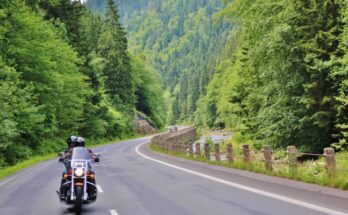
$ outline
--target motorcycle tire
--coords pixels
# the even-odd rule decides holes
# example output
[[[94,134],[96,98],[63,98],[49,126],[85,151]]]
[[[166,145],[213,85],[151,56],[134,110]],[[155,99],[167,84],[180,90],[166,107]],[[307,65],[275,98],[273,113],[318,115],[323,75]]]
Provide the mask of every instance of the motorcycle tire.
[[[76,198],[74,204],[75,213],[78,215],[82,214],[81,213],[83,201],[83,187],[79,186],[76,186],[75,189],[75,194]]]

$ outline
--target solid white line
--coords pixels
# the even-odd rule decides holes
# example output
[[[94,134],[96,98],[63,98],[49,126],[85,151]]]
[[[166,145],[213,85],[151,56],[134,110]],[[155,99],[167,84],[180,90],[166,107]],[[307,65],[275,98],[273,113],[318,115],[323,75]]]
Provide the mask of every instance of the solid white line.
[[[113,209],[111,211],[110,209],[110,214],[113,215],[118,215],[117,211]]]
[[[104,192],[100,185],[97,185],[97,188],[98,192],[103,193]]]
[[[28,173],[29,169],[24,169],[26,170],[22,170],[24,171],[13,176],[11,176],[7,179],[4,181],[0,183],[0,186],[2,186],[11,181],[19,177],[20,176],[24,175],[24,174]]]
[[[135,150],[137,154],[147,159],[161,164],[169,167],[189,173],[195,175],[202,177],[209,180],[230,186],[236,188],[254,193],[265,196],[271,198],[283,201],[289,203],[307,208],[321,212],[334,215],[347,215],[347,213],[319,206],[314,204],[303,202],[302,200],[298,200],[283,196],[269,192],[253,188],[243,185],[232,182],[219,178],[208,175],[191,170],[181,167],[168,163],[152,158],[140,152],[139,149],[142,145],[147,144],[146,142],[137,146]]]

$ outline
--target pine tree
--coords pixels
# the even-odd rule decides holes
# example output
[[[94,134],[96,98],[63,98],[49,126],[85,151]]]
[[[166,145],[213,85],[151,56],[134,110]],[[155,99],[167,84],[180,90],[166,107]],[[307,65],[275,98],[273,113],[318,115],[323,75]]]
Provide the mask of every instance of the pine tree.
[[[118,9],[112,0],[108,0],[105,21],[99,41],[98,46],[98,54],[105,59],[105,67],[103,71],[105,78],[105,83],[106,93],[110,96],[112,104],[116,107],[120,108],[124,111],[131,113],[133,112],[134,104],[134,87],[132,83],[132,79],[130,61],[127,51],[128,45],[126,33],[119,21]]]
[[[340,47],[344,52],[345,54],[342,59],[336,59],[336,63],[341,66],[331,72],[331,76],[336,82],[339,88],[339,94],[336,98],[337,102],[337,116],[335,124],[337,131],[334,137],[338,139],[337,143],[334,145],[340,149],[348,143],[348,2],[344,1],[340,4],[342,5],[341,10],[342,18],[341,20],[344,25],[343,33],[340,38]]]

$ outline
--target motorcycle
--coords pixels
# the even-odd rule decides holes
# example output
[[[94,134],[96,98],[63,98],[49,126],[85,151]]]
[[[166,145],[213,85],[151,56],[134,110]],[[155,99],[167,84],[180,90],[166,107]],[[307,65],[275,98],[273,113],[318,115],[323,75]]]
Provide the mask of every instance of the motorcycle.
[[[80,214],[83,206],[89,205],[96,202],[97,196],[97,189],[95,179],[95,174],[91,166],[91,162],[99,162],[100,153],[94,157],[94,160],[92,160],[88,150],[83,147],[74,147],[73,150],[71,160],[64,160],[62,156],[59,161],[65,163],[66,170],[63,174],[61,186],[60,191],[56,191],[61,202],[73,208],[76,214]]]

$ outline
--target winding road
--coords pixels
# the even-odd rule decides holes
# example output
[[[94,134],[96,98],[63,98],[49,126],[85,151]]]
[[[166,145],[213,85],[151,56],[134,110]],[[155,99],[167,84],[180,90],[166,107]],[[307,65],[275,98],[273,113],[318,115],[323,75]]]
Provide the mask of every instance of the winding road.
[[[307,215],[316,214],[348,214],[348,193],[339,190],[257,174],[239,170],[225,168],[187,160],[157,154],[150,151],[146,145],[151,138],[147,137],[98,147],[93,150],[102,153],[101,162],[93,165],[96,172],[99,193],[97,203],[83,209],[83,214],[111,215],[212,215],[276,214],[274,215],[301,214]],[[37,215],[74,214],[67,207],[60,203],[55,192],[58,188],[63,167],[56,159],[32,167],[0,181],[0,215]]]

